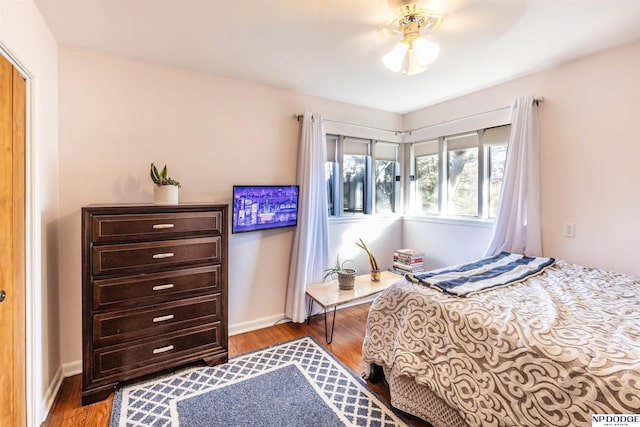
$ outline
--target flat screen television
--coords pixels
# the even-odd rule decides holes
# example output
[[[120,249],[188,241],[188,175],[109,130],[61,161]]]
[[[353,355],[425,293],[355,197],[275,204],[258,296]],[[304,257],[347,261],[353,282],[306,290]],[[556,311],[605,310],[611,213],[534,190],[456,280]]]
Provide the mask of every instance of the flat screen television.
[[[299,185],[233,185],[233,206],[232,233],[237,233],[286,227],[292,227],[297,225],[298,209],[298,201]]]

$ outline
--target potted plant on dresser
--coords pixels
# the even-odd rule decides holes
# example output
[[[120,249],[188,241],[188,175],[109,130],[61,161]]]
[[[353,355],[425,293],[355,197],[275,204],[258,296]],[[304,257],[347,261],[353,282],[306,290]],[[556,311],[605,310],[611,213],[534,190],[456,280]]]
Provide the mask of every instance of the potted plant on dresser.
[[[165,165],[159,173],[154,163],[151,163],[150,172],[151,179],[155,185],[154,188],[154,204],[161,205],[169,205],[178,204],[179,195],[178,191],[181,186],[179,182],[168,176],[167,166]]]

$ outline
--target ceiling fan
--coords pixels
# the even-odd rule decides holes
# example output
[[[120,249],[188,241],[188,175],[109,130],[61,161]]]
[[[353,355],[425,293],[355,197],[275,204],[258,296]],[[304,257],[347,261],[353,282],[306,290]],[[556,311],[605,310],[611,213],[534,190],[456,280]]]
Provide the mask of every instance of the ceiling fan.
[[[387,36],[394,37],[401,36],[401,41],[383,57],[383,62],[386,67],[395,72],[400,72],[404,75],[412,75],[424,72],[440,53],[440,46],[433,40],[445,38],[451,40],[457,37],[497,37],[505,31],[505,22],[516,22],[518,17],[526,8],[526,1],[492,0],[384,0],[392,16],[382,25],[382,32]]]
[[[382,58],[384,65],[393,72],[400,72],[404,75],[411,75],[418,74],[427,70],[429,65],[436,59],[440,51],[439,45],[425,37],[423,33],[437,28],[444,18],[444,14],[426,8],[422,2],[414,1],[390,0],[390,3],[398,3],[395,9],[394,16],[386,23],[385,28],[389,34],[402,34],[402,38],[398,44]]]

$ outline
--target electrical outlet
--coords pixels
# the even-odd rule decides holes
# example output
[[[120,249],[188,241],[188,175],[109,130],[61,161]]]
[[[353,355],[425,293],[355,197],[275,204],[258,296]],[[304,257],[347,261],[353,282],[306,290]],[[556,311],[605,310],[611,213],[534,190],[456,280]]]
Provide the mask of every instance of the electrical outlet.
[[[564,237],[568,237],[571,238],[575,237],[575,224],[573,223],[565,223],[564,226]]]

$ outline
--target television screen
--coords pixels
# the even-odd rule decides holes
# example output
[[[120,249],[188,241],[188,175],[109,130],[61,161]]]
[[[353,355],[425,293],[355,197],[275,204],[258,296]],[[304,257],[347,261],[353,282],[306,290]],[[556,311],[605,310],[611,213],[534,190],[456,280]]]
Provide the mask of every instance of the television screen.
[[[275,185],[270,186],[264,185],[247,186],[235,185],[233,189],[233,208],[232,233],[236,233],[285,227],[297,226],[298,200],[298,193],[299,187],[295,185],[289,185],[285,186]]]

